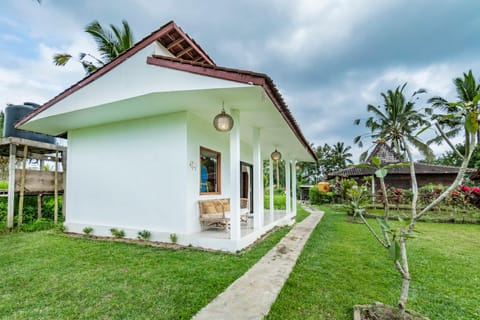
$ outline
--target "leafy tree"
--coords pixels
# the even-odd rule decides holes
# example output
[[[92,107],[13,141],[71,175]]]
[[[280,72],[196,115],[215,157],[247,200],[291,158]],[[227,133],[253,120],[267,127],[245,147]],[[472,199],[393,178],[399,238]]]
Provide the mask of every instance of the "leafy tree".
[[[314,150],[318,159],[318,163],[306,162],[299,162],[297,172],[300,183],[314,183],[325,178],[328,173],[342,169],[353,163],[351,159],[352,155],[349,151],[351,150],[351,146],[347,146],[342,142],[338,142],[331,146],[327,143],[316,147],[312,144],[311,146]]]
[[[403,91],[407,85],[406,83],[393,90],[388,90],[387,93],[380,93],[384,100],[383,106],[367,105],[367,111],[374,114],[365,120],[365,125],[370,131],[369,136],[378,142],[384,142],[389,144],[403,159],[407,159],[406,148],[405,143],[407,142],[413,145],[417,149],[429,160],[433,160],[433,153],[428,144],[421,141],[418,137],[419,132],[417,129],[421,127],[424,128],[428,127],[429,122],[422,113],[415,109],[413,100],[406,101]],[[353,141],[363,148],[362,136],[357,136]],[[423,89],[418,89],[412,96],[412,98],[419,94],[427,92]],[[361,155],[361,162],[367,157],[367,151]],[[353,122],[357,125],[361,125],[361,119],[357,119]]]
[[[85,27],[85,32],[89,33],[93,38],[97,44],[98,50],[100,54],[100,58],[97,57],[89,53],[79,53],[78,60],[82,65],[87,74],[89,74],[111,61],[130,48],[134,46],[134,38],[129,25],[127,21],[123,20],[122,23],[122,29],[110,24],[110,30],[103,28],[98,21],[94,21]],[[58,66],[64,66],[72,59],[72,55],[68,53],[58,53],[53,56],[53,63]]]
[[[297,165],[297,180],[300,185],[303,184],[314,184],[318,179],[318,177],[317,164],[313,162],[299,162]]]
[[[434,162],[436,164],[452,166],[460,166],[463,160],[463,154],[465,154],[465,148],[464,144],[455,144],[455,148],[460,154],[460,155],[455,151],[451,150],[444,153],[440,156],[435,159]],[[480,148],[477,143],[477,145],[468,164],[468,168],[478,168],[480,165]]]
[[[351,158],[353,155],[348,151],[351,150],[351,146],[347,146],[346,148],[343,142],[338,142],[332,146],[330,152],[330,159],[333,163],[334,167],[334,170],[337,170],[345,168],[349,165],[353,164]]]
[[[348,151],[352,148],[349,146],[345,146],[343,142],[338,142],[331,146],[326,143],[322,146],[318,146],[315,150],[318,160],[318,168],[320,176],[324,177],[330,172],[336,171],[345,168],[349,165],[354,163],[351,161],[352,154]]]

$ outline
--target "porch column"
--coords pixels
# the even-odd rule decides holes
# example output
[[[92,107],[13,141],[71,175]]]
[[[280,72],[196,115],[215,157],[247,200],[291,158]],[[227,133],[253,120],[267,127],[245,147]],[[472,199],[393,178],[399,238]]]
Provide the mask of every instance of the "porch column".
[[[253,128],[253,189],[254,193],[253,197],[254,211],[254,230],[258,230],[261,229],[264,223],[264,212],[263,197],[264,193],[263,188],[263,174],[262,176],[263,167],[261,155],[260,134],[260,128]]]
[[[270,156],[269,159],[269,204],[270,222],[274,221],[273,220],[274,214],[274,197],[273,178],[273,161]]]
[[[16,145],[10,143],[9,148],[9,178],[8,189],[7,212],[7,228],[11,230],[14,225],[14,207],[15,185],[15,179],[16,157]]]
[[[240,120],[239,111],[233,108],[230,113],[234,121],[234,125],[230,133],[230,173],[231,185],[230,187],[231,191],[230,202],[230,226],[231,224],[230,237],[233,240],[238,240],[241,238],[240,219]]]
[[[66,219],[66,215],[67,199],[66,184],[67,186],[67,154],[66,150],[62,150],[62,161],[63,181],[63,191],[62,206],[62,210],[63,220],[65,223]]]
[[[289,215],[291,214],[291,185],[290,180],[291,182],[290,175],[291,174],[290,167],[290,160],[286,159],[285,162],[285,183],[286,203],[286,214]]]
[[[292,202],[292,212],[294,216],[297,214],[297,190],[296,192],[297,186],[297,176],[296,169],[297,161],[295,160],[293,161],[292,162]]]

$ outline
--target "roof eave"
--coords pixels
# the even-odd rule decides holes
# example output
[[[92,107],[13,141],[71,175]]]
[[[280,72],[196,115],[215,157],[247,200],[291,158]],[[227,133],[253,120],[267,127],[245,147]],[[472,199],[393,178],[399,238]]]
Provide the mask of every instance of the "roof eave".
[[[153,65],[169,68],[182,71],[194,73],[226,80],[238,82],[246,84],[261,86],[265,91],[278,111],[291,129],[297,138],[302,144],[315,162],[319,161],[316,155],[311,148],[308,142],[304,136],[283,99],[269,76],[265,74],[242,70],[216,66],[195,63],[167,57],[155,55],[147,58],[147,63]]]

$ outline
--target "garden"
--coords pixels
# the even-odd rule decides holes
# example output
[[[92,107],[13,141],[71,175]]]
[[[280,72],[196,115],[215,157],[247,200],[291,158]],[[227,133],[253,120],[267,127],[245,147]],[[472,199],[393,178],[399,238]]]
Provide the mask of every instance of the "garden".
[[[450,192],[442,202],[424,215],[420,221],[427,221],[449,223],[469,223],[480,224],[480,210],[478,207],[480,204],[480,187],[462,184]],[[339,204],[343,204],[347,209],[348,214],[355,216],[354,207],[351,202],[352,188],[360,187],[354,179],[343,179],[341,183],[336,185],[332,183],[332,191],[326,192],[322,192],[316,187],[310,188],[310,202],[317,205],[334,203]],[[387,193],[387,204],[391,215],[396,217],[407,218],[411,212],[411,203],[413,196],[411,189],[403,189],[391,187],[386,189]],[[369,195],[370,186],[368,182],[362,182],[363,190],[362,200],[366,209],[364,215],[370,217],[379,217],[383,216],[385,208],[385,202],[381,189],[373,196]],[[419,188],[419,193],[417,205],[419,209],[424,208],[435,200],[446,190],[447,186],[441,185],[428,184]]]
[[[389,253],[382,249],[370,235],[363,224],[351,223],[345,207],[337,205],[324,205],[319,208],[325,211],[324,217],[312,234],[294,269],[273,306],[267,319],[352,319],[353,306],[359,304],[369,304],[377,301],[394,306],[398,298],[398,289],[401,285],[401,281],[392,265]],[[480,262],[478,251],[480,244],[480,225],[432,223],[422,222],[417,226],[422,235],[409,244],[412,279],[408,309],[412,309],[432,319],[480,319],[480,306],[478,302],[478,288],[480,288],[480,280],[476,267]]]

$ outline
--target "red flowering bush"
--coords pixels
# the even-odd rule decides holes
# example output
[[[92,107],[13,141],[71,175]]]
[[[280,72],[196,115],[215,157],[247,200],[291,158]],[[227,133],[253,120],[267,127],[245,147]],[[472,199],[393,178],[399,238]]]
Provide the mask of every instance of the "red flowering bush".
[[[477,206],[478,207],[480,207],[480,187],[477,186],[471,187],[464,185],[460,185],[459,188],[463,194],[467,197],[470,203]]]
[[[471,192],[477,195],[480,195],[480,187],[472,187],[471,190]]]
[[[460,192],[456,190],[452,190],[454,191],[451,191],[450,195],[454,198],[458,197],[460,194]]]

